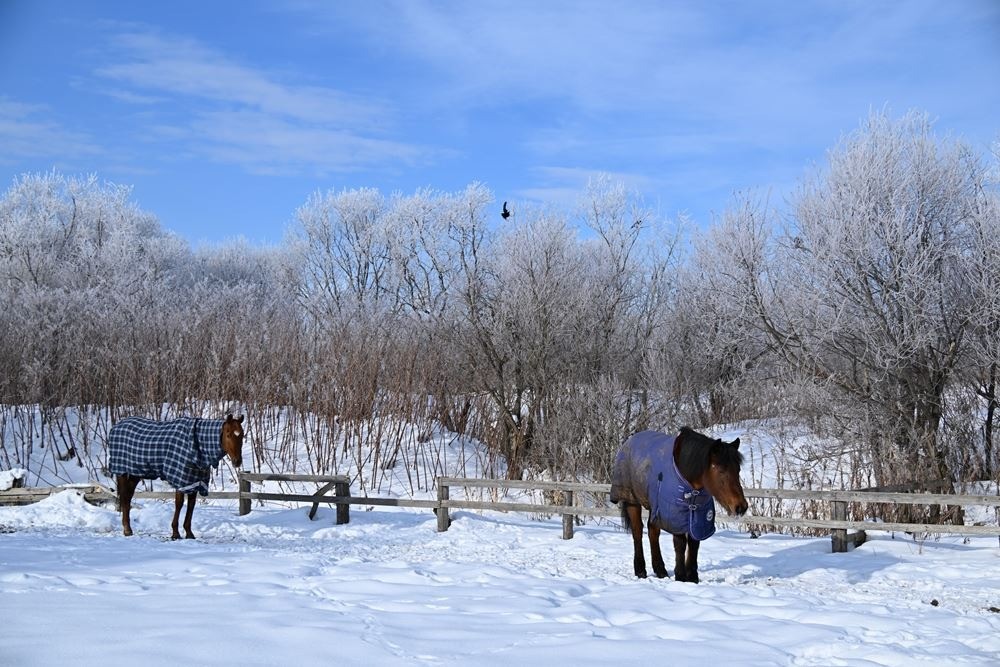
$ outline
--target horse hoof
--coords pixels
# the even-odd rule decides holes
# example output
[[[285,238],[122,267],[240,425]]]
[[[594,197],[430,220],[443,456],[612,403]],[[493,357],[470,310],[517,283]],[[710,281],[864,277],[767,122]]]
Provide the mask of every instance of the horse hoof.
[[[133,535],[133,532],[130,530],[124,530],[123,533],[125,537],[128,537]]]
[[[663,571],[656,571],[653,573],[657,576],[656,577],[661,579],[669,577],[668,576],[668,574],[666,570],[661,570]]]
[[[644,570],[640,572],[636,572],[635,575],[638,578],[643,579],[647,578],[647,574]]]

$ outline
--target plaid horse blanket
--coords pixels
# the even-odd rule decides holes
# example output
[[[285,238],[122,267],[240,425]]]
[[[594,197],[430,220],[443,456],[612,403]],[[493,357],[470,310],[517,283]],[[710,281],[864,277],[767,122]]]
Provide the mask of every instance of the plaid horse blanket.
[[[221,445],[221,436],[224,420],[213,420],[188,417],[162,422],[139,417],[129,417],[118,422],[110,430],[108,442],[110,472],[114,475],[126,474],[146,479],[163,479],[177,490],[186,493],[197,491],[205,497],[208,493],[208,483],[212,467],[217,467],[224,454]]]
[[[655,431],[643,431],[631,436],[617,455],[613,469],[610,499],[613,503],[621,500],[646,507],[650,510],[650,520],[658,523],[661,528],[673,534],[687,534],[698,541],[706,539],[715,533],[715,502],[706,489],[696,490],[683,477],[677,469],[673,454],[676,437]]]

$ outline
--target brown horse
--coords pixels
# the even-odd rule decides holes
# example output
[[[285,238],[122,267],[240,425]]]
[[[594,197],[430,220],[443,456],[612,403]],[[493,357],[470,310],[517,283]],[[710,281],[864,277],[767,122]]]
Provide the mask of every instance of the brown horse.
[[[191,524],[197,494],[207,495],[211,468],[216,467],[223,457],[227,455],[235,468],[242,466],[242,448],[245,432],[242,425],[244,417],[235,418],[230,413],[225,420],[212,420],[187,417],[171,421],[161,422],[135,417],[123,419],[113,426],[108,437],[109,469],[117,478],[118,505],[121,512],[124,536],[133,535],[130,520],[131,501],[140,479],[164,479],[175,488],[175,509],[172,522],[172,539],[179,539],[179,517],[186,495],[187,507],[184,523],[185,538],[194,539]]]
[[[628,439],[615,459],[610,500],[620,504],[623,529],[632,532],[634,551],[634,573],[644,579],[647,575],[642,542],[641,508],[649,509],[648,532],[654,574],[661,578],[668,576],[659,545],[659,535],[662,529],[672,534],[675,553],[675,580],[695,583],[699,582],[697,558],[700,542],[714,534],[715,499],[731,514],[742,515],[749,509],[739,477],[743,458],[738,450],[739,439],[729,443],[710,438],[684,426],[676,437],[651,430],[637,433]]]

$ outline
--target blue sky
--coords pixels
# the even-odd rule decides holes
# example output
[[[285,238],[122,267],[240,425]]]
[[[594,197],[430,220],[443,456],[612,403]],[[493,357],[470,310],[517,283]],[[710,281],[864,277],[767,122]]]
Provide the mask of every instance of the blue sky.
[[[898,116],[913,108],[930,113],[940,134],[954,134],[984,152],[1000,135],[1000,1],[677,2],[363,1],[102,1],[0,0],[0,189],[6,190],[18,173],[56,170],[134,185],[134,199],[169,229],[199,244],[243,236],[255,243],[279,243],[298,206],[315,190],[367,187],[410,193],[422,187],[451,192],[477,180],[517,206],[540,201],[570,208],[596,173],[608,173],[640,192],[664,217],[684,212],[703,225],[726,207],[734,190],[766,188],[779,200],[874,108]]]

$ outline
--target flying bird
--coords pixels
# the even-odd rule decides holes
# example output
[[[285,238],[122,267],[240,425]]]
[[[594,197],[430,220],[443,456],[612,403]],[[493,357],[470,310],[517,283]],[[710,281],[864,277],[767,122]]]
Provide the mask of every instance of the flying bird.
[[[501,214],[503,219],[505,220],[509,218],[511,214],[507,207],[507,203],[506,200],[503,204],[502,214],[501,212]]]

